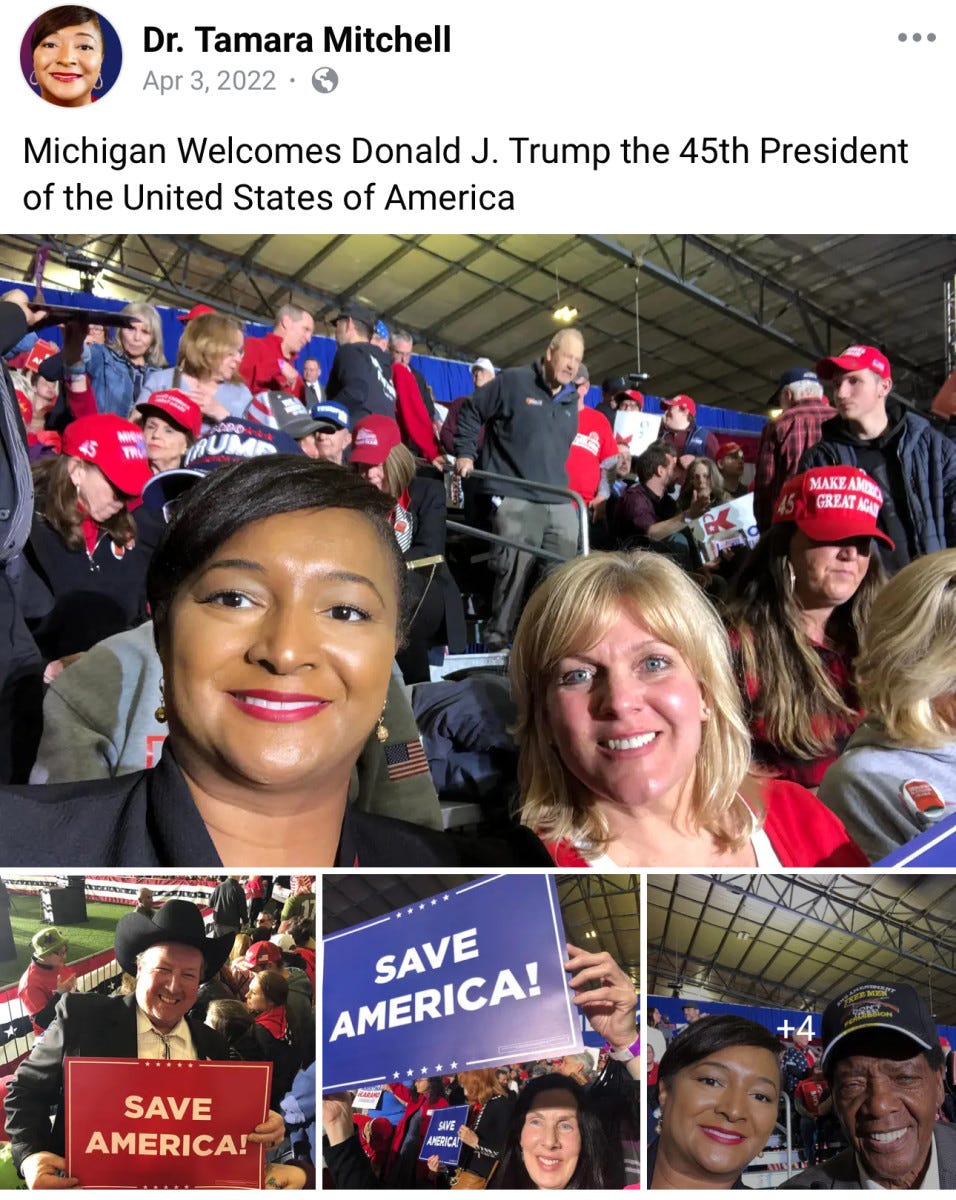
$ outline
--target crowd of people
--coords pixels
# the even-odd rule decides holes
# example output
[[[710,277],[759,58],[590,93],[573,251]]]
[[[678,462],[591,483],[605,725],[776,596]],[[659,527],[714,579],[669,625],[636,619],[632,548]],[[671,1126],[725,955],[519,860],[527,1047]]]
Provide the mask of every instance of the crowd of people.
[[[4,399],[0,600],[10,633],[0,661],[0,778],[0,818],[16,813],[5,862],[35,862],[40,829],[67,826],[76,865],[307,860],[319,865],[504,864],[855,866],[876,859],[941,816],[956,737],[951,647],[956,636],[956,448],[945,432],[898,403],[887,358],[861,345],[784,375],[777,396],[784,410],[762,433],[752,496],[760,538],[707,559],[698,536],[701,516],[716,505],[749,500],[744,447],[702,426],[690,395],[665,399],[659,436],[638,454],[610,421],[641,411],[645,398],[626,375],[604,381],[601,404],[591,409],[583,333],[563,328],[532,365],[497,370],[486,357],[473,363],[474,390],[443,406],[412,362],[413,338],[356,301],[332,315],[337,352],[323,387],[312,313],[286,303],[264,337],[246,336],[236,319],[200,304],[185,314],[174,367],[168,367],[156,308],[132,302],[98,329],[70,321],[59,349],[30,332],[42,315],[14,292],[0,306]],[[510,681],[500,715],[518,731],[494,746],[494,780],[474,783],[477,793],[508,798],[474,840],[443,836],[436,761],[414,715],[431,704],[431,663],[467,645],[469,619],[487,651],[510,648]],[[479,679],[464,679],[438,723],[471,774],[475,711],[492,728]],[[472,561],[481,542],[448,533],[459,502],[469,527],[491,539],[490,575]],[[585,528],[599,553],[582,554]]]
[[[567,1055],[415,1079],[407,1083],[382,1083],[376,1106],[357,1108],[355,1093],[329,1093],[323,1097],[324,1152],[327,1188],[466,1188],[572,1190],[592,1188],[618,1189],[639,1183],[639,1101],[636,1026],[637,993],[632,982],[607,952],[591,952],[569,945],[565,966],[576,1005],[604,1041],[599,1051],[587,1049]],[[453,1163],[423,1151],[430,1125],[447,1107],[468,1105],[467,1119],[454,1132],[459,1145]]]
[[[649,1106],[658,1121],[648,1152],[648,1188],[718,1190],[761,1185],[741,1180],[748,1165],[761,1169],[761,1157],[776,1128],[779,1146],[786,1146],[788,1120],[794,1149],[784,1182],[773,1185],[791,1189],[951,1189],[956,1186],[956,1135],[952,1092],[946,1082],[946,1051],[926,1002],[910,984],[874,980],[849,988],[825,1006],[820,1048],[811,1048],[809,1035],[797,1032],[786,1046],[766,1025],[739,1015],[703,1015],[696,1004],[684,1006],[685,1025],[677,1030],[652,1009],[649,1024],[664,1052],[649,1063]]]
[[[69,960],[68,936],[53,926],[42,926],[31,939],[31,960],[19,983],[18,996],[33,1025],[33,1049],[3,1081],[2,1142],[8,1142],[12,1167],[29,1188],[83,1186],[82,1171],[68,1176],[64,1154],[64,1058],[89,1057],[266,1062],[273,1064],[268,1118],[248,1133],[248,1141],[266,1146],[265,1187],[313,1187],[315,1174],[315,999],[316,959],[313,880],[302,877],[283,904],[272,897],[273,879],[226,877],[212,894],[214,933],[208,937],[200,908],[189,900],[169,899],[159,904],[148,886],[141,889],[136,907],[117,921],[114,938],[116,960],[123,972],[115,991],[81,989]],[[162,1160],[163,1186],[175,1186],[175,1158]]]

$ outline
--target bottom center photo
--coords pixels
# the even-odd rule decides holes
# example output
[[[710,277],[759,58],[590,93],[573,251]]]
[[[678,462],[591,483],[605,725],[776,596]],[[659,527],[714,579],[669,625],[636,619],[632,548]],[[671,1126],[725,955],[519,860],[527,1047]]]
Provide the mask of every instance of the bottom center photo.
[[[323,877],[322,1085],[326,1188],[619,1189],[639,1182],[640,1129],[637,1012],[640,942],[639,877],[547,874],[360,876],[354,874]]]

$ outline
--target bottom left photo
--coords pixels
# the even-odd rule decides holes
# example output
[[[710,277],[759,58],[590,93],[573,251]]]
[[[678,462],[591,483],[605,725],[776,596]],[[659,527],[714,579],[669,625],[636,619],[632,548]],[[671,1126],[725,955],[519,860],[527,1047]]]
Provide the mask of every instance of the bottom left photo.
[[[315,879],[311,876],[66,875],[7,871],[0,875],[0,1188],[314,1188],[316,1160],[315,1003]]]

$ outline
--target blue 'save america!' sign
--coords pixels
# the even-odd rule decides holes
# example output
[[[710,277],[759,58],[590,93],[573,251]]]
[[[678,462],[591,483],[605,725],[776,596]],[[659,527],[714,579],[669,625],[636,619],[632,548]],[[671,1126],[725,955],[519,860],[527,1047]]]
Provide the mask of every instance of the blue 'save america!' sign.
[[[569,1053],[581,1048],[580,1026],[562,965],[566,957],[565,937],[553,878],[548,875],[498,875],[475,880],[324,939],[323,988],[323,1091],[332,1091],[456,1072]]]

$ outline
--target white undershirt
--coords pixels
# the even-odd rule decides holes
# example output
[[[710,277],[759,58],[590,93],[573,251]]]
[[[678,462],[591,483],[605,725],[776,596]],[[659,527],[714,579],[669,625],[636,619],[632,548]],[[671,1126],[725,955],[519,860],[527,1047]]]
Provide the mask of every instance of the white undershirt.
[[[183,1019],[164,1037],[154,1028],[147,1014],[138,1005],[136,1010],[137,1026],[137,1058],[142,1059],[195,1060],[198,1058],[188,1025]],[[169,1045],[169,1054],[166,1053],[166,1041]]]
[[[757,868],[766,870],[780,868],[782,865],[765,831],[761,828],[750,839],[756,858],[756,864]],[[589,855],[586,848],[578,846],[577,850],[585,859],[590,867],[606,871],[618,871],[631,868],[626,868],[621,864],[614,862],[606,852],[596,856]]]

